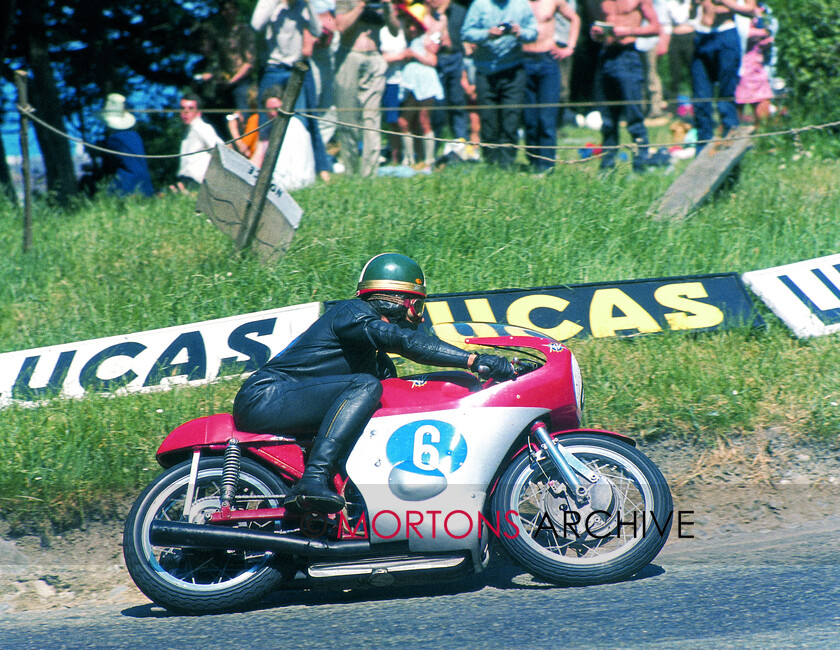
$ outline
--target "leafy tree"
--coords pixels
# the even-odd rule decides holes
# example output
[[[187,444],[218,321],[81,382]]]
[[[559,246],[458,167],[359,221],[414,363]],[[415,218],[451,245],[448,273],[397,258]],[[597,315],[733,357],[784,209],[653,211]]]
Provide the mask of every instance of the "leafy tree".
[[[840,68],[840,4],[835,0],[771,0],[770,4],[780,23],[777,45],[779,52],[779,73],[786,81],[795,101],[805,112],[818,119],[837,119],[837,99],[840,94],[840,77],[836,74]]]
[[[91,127],[90,117],[100,107],[107,92],[119,92],[127,95],[141,89],[151,105],[161,107],[172,101],[172,88],[190,83],[188,69],[195,56],[192,34],[200,22],[218,11],[218,0],[137,1],[133,0],[7,0],[0,11],[3,27],[0,33],[0,51],[3,55],[2,75],[11,81],[13,68],[23,68],[30,72],[29,99],[37,117],[61,132],[66,132],[70,122],[86,137]],[[76,192],[76,187],[69,142],[64,137],[36,124],[36,135],[45,161],[48,189],[60,202]],[[167,140],[168,148],[164,153],[173,153],[172,140]]]

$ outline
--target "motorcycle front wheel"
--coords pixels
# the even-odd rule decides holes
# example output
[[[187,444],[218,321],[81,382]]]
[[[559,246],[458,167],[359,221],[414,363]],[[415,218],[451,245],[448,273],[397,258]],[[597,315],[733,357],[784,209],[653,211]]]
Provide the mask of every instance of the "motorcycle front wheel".
[[[185,508],[191,465],[189,461],[174,466],[160,475],[137,499],[128,516],[124,530],[123,549],[127,569],[138,588],[155,603],[169,610],[190,613],[212,613],[232,610],[254,602],[277,588],[284,580],[284,573],[271,552],[250,552],[154,546],[149,533],[154,520],[179,521],[204,524],[208,516],[221,509],[221,491],[223,462],[221,458],[200,459],[191,507]],[[248,500],[248,508],[280,507],[280,500],[268,496],[285,494],[288,490],[276,477],[252,461],[242,458],[237,495],[250,496],[267,495],[266,499]],[[272,530],[274,522],[261,523],[263,529]],[[251,527],[261,526],[252,522]]]
[[[560,444],[600,476],[596,484],[580,479],[588,491],[587,500],[580,504],[567,488],[552,461],[543,452],[536,456],[526,453],[515,459],[504,472],[493,498],[493,507],[503,521],[500,537],[501,544],[513,559],[536,577],[559,585],[580,586],[618,581],[628,578],[649,564],[667,541],[673,518],[672,498],[664,476],[652,461],[634,447],[608,437],[589,434],[574,434],[558,438]]]

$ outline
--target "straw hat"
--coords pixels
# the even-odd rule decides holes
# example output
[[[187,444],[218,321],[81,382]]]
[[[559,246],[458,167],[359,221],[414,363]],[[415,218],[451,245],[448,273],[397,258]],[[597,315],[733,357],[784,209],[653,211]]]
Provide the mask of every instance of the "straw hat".
[[[136,122],[135,117],[125,109],[126,98],[122,95],[115,93],[111,93],[106,98],[105,106],[102,113],[102,118],[107,126],[115,130],[124,130],[132,128]]]
[[[428,14],[427,8],[421,2],[417,2],[411,5],[401,4],[396,8],[411,20],[426,32],[426,27],[424,21]]]

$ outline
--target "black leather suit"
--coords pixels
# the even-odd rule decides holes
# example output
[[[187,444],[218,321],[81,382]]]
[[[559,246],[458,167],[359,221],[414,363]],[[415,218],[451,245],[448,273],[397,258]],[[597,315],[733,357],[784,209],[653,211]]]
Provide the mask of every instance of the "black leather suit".
[[[378,406],[382,392],[381,379],[397,375],[386,353],[397,353],[416,362],[429,365],[467,368],[469,354],[461,349],[415,331],[383,320],[373,306],[358,298],[337,303],[287,347],[245,381],[234,402],[233,414],[237,429],[258,433],[294,433],[311,435],[317,430],[327,438],[343,444],[360,432]]]

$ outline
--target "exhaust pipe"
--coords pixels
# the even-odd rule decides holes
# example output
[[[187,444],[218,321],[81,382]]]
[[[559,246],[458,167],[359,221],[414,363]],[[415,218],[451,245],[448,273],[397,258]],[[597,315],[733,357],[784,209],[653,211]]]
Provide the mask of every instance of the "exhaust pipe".
[[[272,532],[241,528],[204,525],[173,521],[154,520],[150,528],[150,540],[153,545],[174,547],[266,552],[299,555],[311,557],[362,557],[381,554],[373,550],[368,540],[336,541],[310,538],[298,535],[277,534]],[[382,555],[387,551],[383,547]]]

